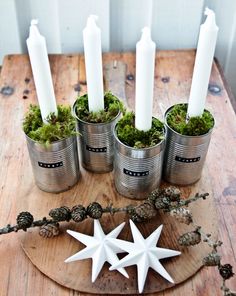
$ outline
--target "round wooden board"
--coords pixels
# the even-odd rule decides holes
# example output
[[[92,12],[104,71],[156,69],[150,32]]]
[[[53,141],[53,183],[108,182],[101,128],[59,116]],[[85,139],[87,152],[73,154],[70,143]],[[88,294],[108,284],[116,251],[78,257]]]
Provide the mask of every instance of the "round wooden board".
[[[93,219],[87,219],[81,223],[63,224],[61,229],[62,233],[60,236],[50,239],[44,239],[38,235],[38,229],[33,229],[19,235],[23,249],[34,265],[43,273],[58,283],[66,287],[83,292],[98,294],[137,294],[136,266],[131,266],[126,269],[131,278],[127,279],[117,272],[108,270],[109,265],[105,264],[95,283],[91,283],[91,259],[83,260],[70,263],[64,263],[65,259],[84,248],[82,244],[66,233],[66,229],[70,229],[91,235],[93,234]],[[46,216],[50,209],[64,205],[71,206],[77,204],[87,205],[93,201],[97,201],[105,206],[111,203],[115,206],[123,206],[140,202],[127,199],[119,195],[114,188],[112,173],[106,174],[93,174],[82,170],[82,176],[77,186],[66,192],[61,194],[51,194],[40,191],[34,184],[33,180],[29,184],[25,197],[19,201],[19,210],[29,210],[34,216],[36,220]],[[177,240],[180,235],[193,228],[186,225],[178,223],[175,219],[166,214],[161,213],[149,223],[137,224],[144,237],[148,236],[152,232],[162,223],[164,226],[158,246],[182,251],[180,256],[173,258],[162,260],[164,266],[173,278],[176,284],[181,283],[196,273],[202,265],[202,258],[209,253],[209,247],[204,242],[196,246],[187,248],[183,248],[178,245]],[[217,238],[217,216],[212,193],[207,166],[205,166],[201,180],[193,186],[184,187],[180,188],[185,198],[198,192],[210,192],[210,197],[204,201],[199,201],[190,206],[192,213],[197,224],[201,225],[203,229],[213,234],[213,238]],[[118,238],[132,241],[127,215],[123,214],[117,214],[113,216],[105,213],[100,221],[105,232],[109,232],[123,221],[127,222],[125,227]],[[173,286],[152,270],[150,268],[143,293],[151,293],[160,291]]]

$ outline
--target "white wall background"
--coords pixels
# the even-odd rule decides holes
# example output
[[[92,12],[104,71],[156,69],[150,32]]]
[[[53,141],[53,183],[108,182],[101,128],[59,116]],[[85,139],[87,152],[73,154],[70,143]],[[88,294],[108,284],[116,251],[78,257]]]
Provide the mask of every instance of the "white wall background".
[[[25,41],[28,35],[29,25],[32,18],[38,18],[40,31],[46,38],[49,53],[75,53],[83,51],[82,32],[89,14],[97,14],[99,18],[99,25],[102,31],[102,42],[104,51],[120,51],[135,50],[135,45],[139,38],[141,28],[147,25],[152,26],[152,36],[159,49],[169,49],[196,48],[200,24],[204,19],[203,12],[206,4],[215,11],[217,23],[220,29],[215,55],[219,60],[235,94],[236,92],[236,0],[231,0],[0,0],[0,65],[5,54],[27,52]]]

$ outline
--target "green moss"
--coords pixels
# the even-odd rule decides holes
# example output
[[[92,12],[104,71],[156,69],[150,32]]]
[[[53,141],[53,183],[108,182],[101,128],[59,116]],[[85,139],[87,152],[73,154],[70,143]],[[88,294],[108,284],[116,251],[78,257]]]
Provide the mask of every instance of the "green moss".
[[[154,146],[160,142],[164,137],[164,126],[162,122],[155,118],[152,119],[152,128],[148,131],[141,131],[135,128],[135,116],[133,112],[128,112],[118,121],[116,129],[117,135],[117,136],[121,142],[131,147],[138,148],[145,148]]]
[[[186,122],[187,110],[187,104],[179,104],[174,106],[168,114],[167,117],[167,123],[172,129],[180,134],[184,135],[193,136],[197,136],[205,134],[214,126],[214,119],[210,112],[206,110],[204,110],[204,112],[202,116],[196,117],[191,117],[188,122]]]
[[[89,112],[88,102],[88,98],[87,94],[77,98],[75,109],[76,115],[82,120],[86,122],[93,123],[103,123],[112,121],[118,114],[119,112],[120,111],[124,113],[125,109],[121,101],[115,96],[110,92],[106,92],[104,96],[104,110],[103,110],[96,112]]]
[[[70,106],[58,106],[58,116],[56,117],[54,113],[53,113],[48,116],[48,120],[49,124],[44,124],[42,120],[41,115],[40,108],[35,105],[30,105],[29,111],[26,114],[23,123],[23,129],[26,135],[33,140],[43,144],[48,144],[71,136],[76,134],[75,124],[75,120],[72,115]]]

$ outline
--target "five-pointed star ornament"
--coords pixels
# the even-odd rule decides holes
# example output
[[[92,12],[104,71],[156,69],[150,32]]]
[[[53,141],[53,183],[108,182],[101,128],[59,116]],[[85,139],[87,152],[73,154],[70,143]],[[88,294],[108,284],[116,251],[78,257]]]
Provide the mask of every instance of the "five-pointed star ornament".
[[[116,238],[119,234],[123,228],[126,222],[124,222],[118,226],[112,231],[106,235],[104,233],[100,224],[99,220],[94,220],[94,236],[89,236],[78,232],[67,230],[68,233],[79,241],[83,243],[87,247],[65,260],[65,263],[85,259],[92,258],[92,282],[96,282],[95,281],[103,266],[106,261],[112,265],[118,263],[119,259],[116,254],[118,253],[125,252],[120,248],[118,247],[116,243],[110,243],[109,238]],[[121,274],[128,278],[129,276],[123,267],[117,269]]]
[[[162,248],[156,247],[156,244],[159,239],[163,226],[164,225],[159,226],[150,236],[145,239],[140,232],[131,219],[130,224],[133,238],[134,242],[130,242],[112,238],[109,239],[111,243],[114,243],[114,245],[117,245],[129,254],[119,261],[111,266],[110,269],[111,270],[132,265],[137,265],[138,279],[138,285],[139,293],[142,293],[147,275],[149,267],[150,267],[171,283],[175,283],[171,277],[164,268],[159,261],[161,259],[176,256],[181,254],[181,252],[173,250]]]

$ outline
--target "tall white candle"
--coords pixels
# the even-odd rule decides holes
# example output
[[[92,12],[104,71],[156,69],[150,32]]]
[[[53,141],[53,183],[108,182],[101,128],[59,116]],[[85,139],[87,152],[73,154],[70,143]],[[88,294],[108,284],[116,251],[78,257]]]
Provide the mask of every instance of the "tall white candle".
[[[205,12],[207,16],[205,23],[201,25],[200,33],[199,38],[196,56],[191,87],[187,114],[188,112],[188,117],[200,116],[204,113],[205,104],[208,88],[214,54],[218,31],[218,28],[215,21],[215,15],[213,11],[207,8],[206,7]]]
[[[152,124],[152,118],[153,96],[154,79],[155,61],[155,51],[156,47],[155,43],[151,40],[150,28],[146,27],[142,29],[142,34],[141,39],[136,45],[136,84],[135,107],[135,127],[140,130],[147,131],[151,128]]]
[[[85,61],[86,70],[87,90],[88,95],[89,111],[96,112],[104,109],[104,98],[103,81],[102,60],[101,37],[101,32],[100,28],[96,25],[96,21],[98,17],[94,15],[90,15],[87,20],[87,24],[83,32],[84,47]]]
[[[27,44],[31,65],[35,84],[39,105],[44,123],[47,123],[46,118],[51,113],[55,113],[57,116],[57,108],[55,96],[51,74],[50,68],[47,51],[45,38],[39,33],[37,25],[39,21],[35,20],[32,20],[31,23],[29,37],[26,42]]]

